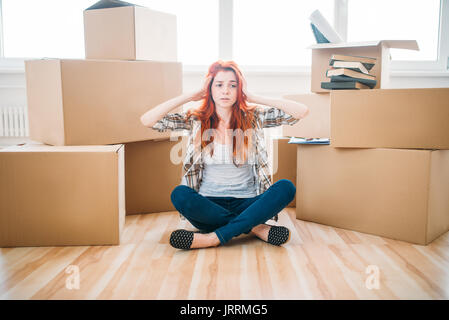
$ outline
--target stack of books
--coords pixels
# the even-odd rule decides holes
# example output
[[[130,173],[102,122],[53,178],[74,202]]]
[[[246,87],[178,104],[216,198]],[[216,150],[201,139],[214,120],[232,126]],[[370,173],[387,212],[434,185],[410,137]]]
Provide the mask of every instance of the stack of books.
[[[333,54],[328,65],[332,66],[326,71],[326,75],[330,80],[330,82],[321,82],[321,88],[330,90],[347,89],[370,89],[375,87],[377,83],[376,77],[369,72],[374,66],[376,62],[376,58],[345,55]]]

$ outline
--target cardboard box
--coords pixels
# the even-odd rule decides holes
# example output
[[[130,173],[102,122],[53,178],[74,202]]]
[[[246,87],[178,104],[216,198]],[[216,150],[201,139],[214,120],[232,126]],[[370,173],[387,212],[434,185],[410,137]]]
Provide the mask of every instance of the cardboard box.
[[[449,150],[362,149],[345,149],[328,146],[309,146],[298,146],[297,191],[297,199],[296,212],[299,219],[376,235],[423,245],[427,244],[449,230]]]
[[[376,76],[377,83],[375,88],[388,88],[389,84],[389,71],[390,57],[389,48],[396,48],[414,50],[419,50],[416,40],[380,40],[378,41],[357,42],[329,43],[316,44],[309,47],[312,51],[311,86],[311,92],[328,92],[331,90],[321,89],[321,82],[326,82],[330,80],[326,76],[326,70],[330,68],[329,62],[333,54],[337,54],[370,57],[378,59],[370,74]]]
[[[319,138],[330,138],[330,93],[310,93],[308,94],[286,95],[282,98],[305,104],[309,107],[310,112],[308,116],[291,126],[287,125],[282,126],[282,135],[288,137]]]
[[[331,92],[331,146],[336,147],[401,148],[449,149],[449,88],[431,88],[429,89],[380,89],[353,91],[345,90]]]
[[[125,220],[124,145],[94,146],[50,146],[42,144],[38,145],[23,145],[8,147],[0,150],[0,247],[32,246],[89,245],[118,245]]]
[[[152,213],[157,212],[176,211],[171,201],[170,195],[174,188],[179,185],[182,177],[182,162],[184,154],[187,137],[183,139],[179,136],[179,141],[171,141],[168,139],[160,141],[147,141],[130,143],[126,144],[125,163],[126,171],[126,214]]]
[[[175,15],[156,11],[140,6],[125,6],[120,7],[90,10],[84,10],[84,25],[85,55],[86,59],[139,60],[177,61],[177,21]]]
[[[289,138],[273,138],[272,141],[273,151],[272,158],[273,183],[281,179],[289,179],[296,187],[296,178],[297,180],[296,171],[297,158],[296,154],[297,152],[296,145],[292,144],[288,144]],[[289,207],[296,207],[296,196],[288,206]]]
[[[140,117],[151,108],[182,93],[182,67],[180,63],[168,62],[140,61],[77,60],[71,59],[44,59],[25,61],[29,124],[29,135],[32,140],[54,145],[99,145],[139,141],[169,137],[169,132],[160,133],[141,124]]]

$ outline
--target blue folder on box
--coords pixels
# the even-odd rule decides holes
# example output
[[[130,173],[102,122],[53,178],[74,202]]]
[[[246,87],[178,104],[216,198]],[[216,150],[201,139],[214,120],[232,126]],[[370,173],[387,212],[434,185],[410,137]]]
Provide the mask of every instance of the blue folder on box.
[[[330,143],[330,139],[328,138],[305,138],[291,137],[288,143],[291,144],[312,144],[325,145],[329,145]]]

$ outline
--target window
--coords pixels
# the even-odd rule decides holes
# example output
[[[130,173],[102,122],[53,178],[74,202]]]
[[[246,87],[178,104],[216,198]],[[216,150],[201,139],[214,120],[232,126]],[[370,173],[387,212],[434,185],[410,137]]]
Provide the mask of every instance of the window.
[[[96,0],[42,0],[38,1],[32,0],[2,0],[3,20],[3,44],[5,57],[20,57],[31,58],[35,57],[84,58],[84,41],[83,10],[94,4]],[[218,55],[218,7],[217,0],[192,0],[186,1],[178,0],[158,1],[132,1],[132,3],[160,11],[177,14],[178,40],[178,59],[185,64],[200,64],[215,60]]]
[[[378,0],[374,2],[369,0],[349,0],[348,5],[348,41],[356,41],[398,39],[417,40],[420,51],[409,50],[391,49],[390,52],[393,60],[438,60],[438,46],[439,26],[440,4],[440,0]]]
[[[4,57],[49,57],[72,58],[84,58],[83,10],[91,5],[92,1],[83,0],[79,1],[67,1],[45,0],[38,1],[26,0],[3,0],[2,5],[3,17]]]
[[[194,74],[219,58],[235,60],[239,65],[257,71],[261,70],[270,73],[298,71],[306,73],[311,62],[311,53],[307,46],[316,43],[311,30],[309,16],[317,8],[348,42],[388,39],[416,39],[421,51],[390,49],[393,71],[446,71],[449,60],[449,0],[377,0],[317,0],[313,1],[283,0],[137,0],[131,2],[156,10],[176,14],[178,24],[178,59]],[[95,0],[1,0],[2,12],[3,37],[0,31],[0,48],[5,57],[21,59],[35,57],[84,58],[83,10],[96,2]],[[0,63],[13,65],[12,59],[2,59]]]
[[[253,65],[294,66],[311,64],[311,51],[306,48],[316,42],[311,29],[309,17],[314,10],[319,9],[332,26],[333,22],[334,0],[305,1],[289,0],[248,0],[240,1],[236,0],[234,4],[234,59],[241,65]]]
[[[136,0],[130,2],[152,9],[177,15],[178,43],[178,60],[184,64],[197,65],[209,64],[217,60],[218,56],[218,0]]]

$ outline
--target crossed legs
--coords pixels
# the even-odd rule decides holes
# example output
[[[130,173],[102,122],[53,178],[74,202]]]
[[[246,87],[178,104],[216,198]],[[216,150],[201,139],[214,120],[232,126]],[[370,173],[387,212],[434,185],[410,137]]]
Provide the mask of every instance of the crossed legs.
[[[240,199],[234,198],[217,198],[205,197],[189,187],[185,186],[177,186],[173,191],[171,195],[171,199],[176,209],[195,227],[204,233],[193,233],[193,239],[189,248],[196,248],[214,246],[228,242],[231,239],[243,233],[247,233],[251,232],[266,242],[270,231],[270,226],[263,224],[280,212],[294,197],[296,190],[294,186],[289,180],[281,179],[275,183],[267,190],[264,193],[253,198]]]

